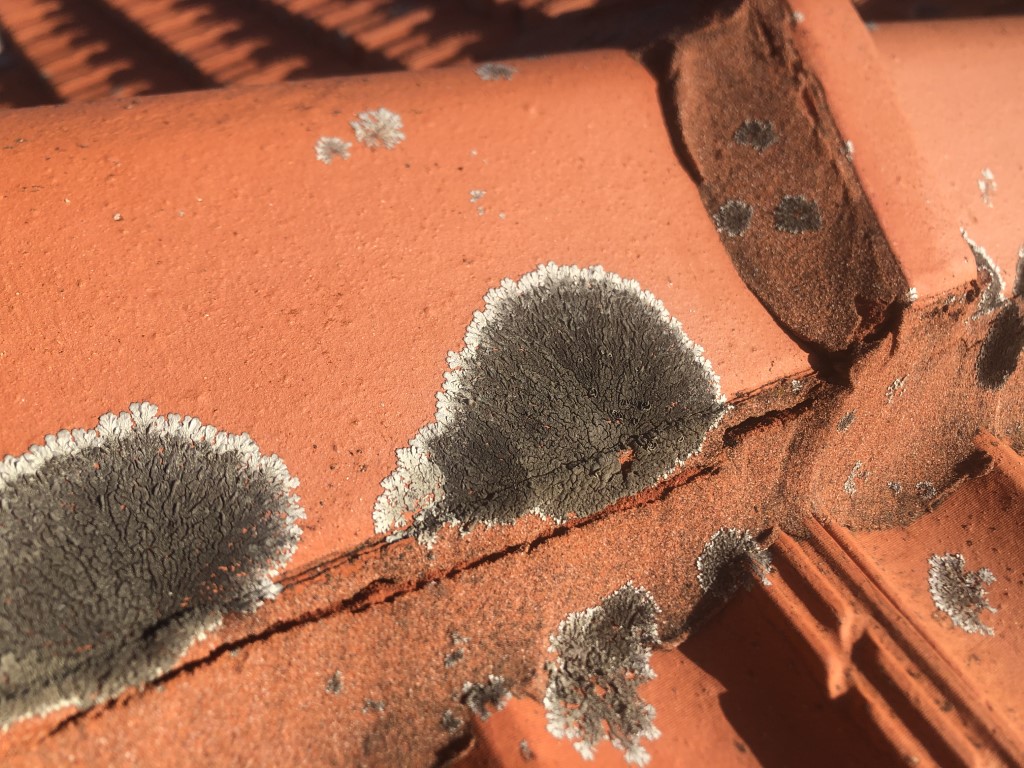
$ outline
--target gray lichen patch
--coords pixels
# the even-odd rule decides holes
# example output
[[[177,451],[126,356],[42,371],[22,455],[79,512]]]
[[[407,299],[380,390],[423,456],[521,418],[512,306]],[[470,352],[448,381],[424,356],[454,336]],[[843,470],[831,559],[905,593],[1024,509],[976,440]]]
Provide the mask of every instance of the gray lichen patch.
[[[348,159],[350,154],[351,143],[343,140],[337,137],[328,137],[324,136],[317,141],[315,147],[315,153],[317,160],[325,164],[330,164],[335,158]]]
[[[750,582],[752,571],[763,585],[770,585],[771,557],[769,551],[760,544],[749,530],[722,528],[709,539],[696,561],[699,584],[703,592],[714,594],[725,599]]]
[[[602,600],[600,605],[567,615],[551,638],[550,652],[557,654],[556,661],[546,664],[549,680],[544,699],[548,730],[557,738],[568,738],[584,759],[593,759],[597,744],[606,739],[623,752],[627,763],[644,766],[650,758],[640,739],[656,740],[661,734],[653,724],[654,709],[640,698],[638,687],[656,676],[649,662],[652,649],[659,641],[656,619],[659,609],[648,590],[628,583]]]
[[[403,123],[400,115],[382,107],[377,109],[359,113],[355,121],[349,122],[358,141],[371,149],[382,147],[390,150],[406,139],[403,129]]]
[[[478,525],[510,524],[531,513],[558,520],[589,515],[622,498],[654,485],[701,448],[707,433],[719,423],[726,408],[718,380],[701,349],[691,341],[658,300],[634,283],[595,267],[584,269],[548,264],[516,281],[507,280],[486,295],[484,311],[474,314],[461,353],[451,353],[435,419],[397,453],[397,470],[384,480],[374,510],[375,529],[394,538],[412,535],[429,547],[445,524],[466,532]]]
[[[193,641],[216,626],[227,612],[252,610],[277,592],[272,580],[297,547],[300,531],[295,522],[304,515],[292,490],[298,485],[277,456],[264,456],[248,435],[226,434],[185,415],[158,416],[155,405],[134,403],[127,413],[102,415],[95,430],[60,431],[19,457],[8,456],[0,466],[0,640],[0,725],[69,705],[88,706],[157,677],[175,663]]]
[[[491,81],[510,80],[518,71],[516,67],[509,64],[493,62],[480,64],[475,70],[478,77],[485,81]]]
[[[1005,285],[1000,269],[984,248],[971,239],[965,229],[961,228],[961,235],[969,247],[975,259],[981,288],[981,294],[978,305],[973,317],[977,318],[992,311],[1002,304],[1005,299],[1004,293]]]
[[[915,484],[915,489],[920,497],[925,500],[929,500],[933,498],[937,495],[938,491],[936,487],[933,483],[926,481],[922,481]]]
[[[1024,347],[1024,321],[1016,304],[1007,301],[992,322],[980,349],[977,359],[977,379],[980,386],[990,390],[999,390],[1017,369],[1021,352]]]
[[[994,575],[986,567],[975,571],[966,571],[964,555],[947,553],[942,555],[932,555],[929,559],[929,589],[936,608],[949,616],[956,627],[973,634],[993,635],[995,630],[981,622],[980,615],[983,610],[997,612],[987,601],[985,586],[995,581]]]
[[[488,719],[492,710],[501,711],[511,696],[511,692],[504,678],[491,674],[484,683],[473,683],[467,682],[464,686],[461,694],[460,701],[482,720]]]
[[[741,237],[749,227],[754,209],[748,204],[739,200],[729,200],[718,209],[712,216],[717,230],[729,237]]]
[[[774,225],[777,230],[791,234],[800,234],[821,229],[822,223],[819,207],[816,202],[801,195],[788,195],[783,197],[774,210]]]
[[[751,147],[760,153],[779,139],[774,127],[770,121],[759,119],[747,119],[737,128],[733,136],[733,141],[739,145]]]

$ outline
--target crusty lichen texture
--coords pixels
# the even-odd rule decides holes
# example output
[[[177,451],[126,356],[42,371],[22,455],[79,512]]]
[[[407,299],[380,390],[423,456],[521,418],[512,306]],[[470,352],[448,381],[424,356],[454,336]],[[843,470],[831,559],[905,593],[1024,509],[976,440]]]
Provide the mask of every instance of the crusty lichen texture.
[[[227,434],[185,415],[158,416],[155,405],[133,403],[129,412],[105,414],[93,430],[60,431],[18,457],[8,456],[0,466],[0,683],[0,726],[68,705],[83,707],[111,698],[124,689],[154,679],[175,663],[193,641],[217,625],[227,612],[252,610],[277,591],[273,579],[297,547],[303,513],[293,490],[297,485],[278,456],[263,456],[248,434]]]
[[[769,551],[760,544],[750,531],[731,528],[721,528],[709,539],[696,561],[699,585],[704,593],[712,593],[723,598],[731,596],[739,587],[749,582],[754,573],[762,584],[770,586],[771,558]]]
[[[486,295],[484,310],[476,313],[467,331],[463,351],[449,354],[449,369],[439,394],[435,421],[422,429],[397,455],[397,470],[384,480],[374,511],[375,530],[395,536],[413,535],[429,547],[445,524],[465,532],[477,525],[510,524],[529,512],[559,521],[591,514],[619,499],[654,485],[700,449],[708,432],[718,424],[726,408],[718,380],[709,362],[657,299],[635,283],[596,267],[584,268],[548,264],[516,281],[507,280]]]
[[[962,554],[957,553],[933,554],[929,559],[929,590],[936,608],[949,616],[955,626],[970,634],[993,635],[994,630],[982,622],[980,617],[983,610],[995,613],[996,609],[989,604],[985,587],[995,581],[995,577],[987,567],[974,571],[966,571],[966,562]]]
[[[659,641],[656,619],[659,609],[652,595],[645,589],[628,582],[594,607],[569,614],[560,624],[549,649],[558,658],[547,665],[549,680],[544,699],[548,730],[557,738],[568,738],[584,759],[593,759],[597,745],[606,739],[623,752],[627,763],[642,766],[648,765],[650,758],[640,739],[656,739],[661,735],[653,723],[655,709],[640,698],[638,687],[656,676],[649,662],[652,649]]]

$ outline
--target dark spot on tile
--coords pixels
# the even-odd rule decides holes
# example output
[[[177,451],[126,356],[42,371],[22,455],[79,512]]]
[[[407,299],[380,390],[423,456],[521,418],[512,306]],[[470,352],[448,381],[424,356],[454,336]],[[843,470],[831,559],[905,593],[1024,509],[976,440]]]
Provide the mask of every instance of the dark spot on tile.
[[[738,237],[743,235],[749,227],[753,212],[752,206],[742,201],[736,200],[728,200],[712,217],[718,231],[729,237]]]
[[[822,225],[821,218],[818,206],[814,201],[800,195],[788,195],[783,197],[774,211],[774,225],[777,230],[793,234],[799,234],[820,229]]]
[[[595,267],[587,269],[547,265],[515,282],[507,280],[485,297],[485,310],[477,313],[467,332],[464,351],[449,356],[450,371],[438,396],[437,420],[423,429],[398,453],[397,470],[382,482],[383,491],[374,508],[375,530],[399,536],[413,535],[429,546],[445,524],[465,532],[477,525],[510,524],[529,512],[558,520],[591,513],[654,484],[702,447],[706,434],[717,425],[726,409],[717,378],[699,347],[693,344],[657,299],[634,283]]]
[[[593,759],[598,743],[608,739],[623,752],[627,763],[645,765],[650,758],[640,739],[656,739],[661,735],[653,723],[654,709],[639,696],[639,686],[655,677],[649,662],[651,650],[659,641],[656,618],[659,608],[647,590],[628,583],[601,601],[600,605],[566,616],[551,639],[551,650],[557,654],[556,660],[547,665],[549,680],[544,699],[548,731],[557,738],[568,738],[584,759]]]
[[[1024,347],[1024,321],[1016,304],[1007,302],[992,322],[978,355],[977,362],[977,376],[979,384],[985,389],[994,390],[1000,389],[1017,369],[1021,352]]]
[[[175,663],[197,636],[214,628],[228,612],[251,610],[277,591],[272,579],[294,551],[300,532],[295,521],[304,515],[291,491],[297,485],[277,456],[263,456],[248,435],[225,434],[190,417],[158,416],[154,405],[133,404],[129,413],[104,415],[95,430],[62,431],[20,457],[9,456],[0,466],[0,703],[0,725],[69,705],[88,706],[155,678]]]
[[[778,140],[778,136],[771,122],[766,120],[756,119],[747,119],[736,130],[733,137],[734,142],[739,145],[751,147],[760,152],[773,144]]]

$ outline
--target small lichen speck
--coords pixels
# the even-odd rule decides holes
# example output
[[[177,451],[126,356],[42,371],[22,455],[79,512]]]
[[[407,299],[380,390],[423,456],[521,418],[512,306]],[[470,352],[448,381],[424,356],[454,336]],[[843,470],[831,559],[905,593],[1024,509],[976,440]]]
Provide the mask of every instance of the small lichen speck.
[[[749,227],[753,212],[753,208],[748,204],[739,200],[729,200],[712,215],[717,231],[729,237],[741,237]]]
[[[905,299],[907,303],[913,303],[917,301],[919,297],[917,287],[910,287],[905,295]]]
[[[929,500],[933,498],[937,495],[937,488],[932,482],[922,481],[916,484],[915,488],[920,496],[925,500]]]
[[[337,695],[341,693],[344,688],[344,682],[342,674],[340,670],[336,670],[328,679],[325,685],[325,691],[332,695]]]
[[[385,711],[385,702],[381,700],[369,699],[365,699],[363,704],[362,711],[364,714],[375,713],[379,713]]]
[[[806,232],[819,230],[822,225],[821,216],[817,203],[801,195],[788,195],[783,197],[774,210],[774,225],[777,230],[791,234],[801,234]]]
[[[992,311],[1002,304],[1005,299],[1004,293],[1005,285],[1000,269],[988,254],[986,250],[971,239],[965,229],[961,228],[960,232],[975,258],[980,283],[982,292],[973,318],[977,318]]]
[[[863,463],[861,461],[857,461],[854,465],[845,482],[843,487],[845,492],[852,496],[857,492],[858,488],[856,482],[858,477],[866,477],[868,473],[862,471],[863,467]]]
[[[761,152],[779,140],[773,125],[770,121],[758,119],[747,119],[734,131],[733,140],[738,145],[751,147],[757,151]]]
[[[948,615],[956,627],[973,634],[994,635],[994,630],[980,621],[980,614],[984,609],[994,613],[998,610],[987,602],[985,586],[995,581],[994,575],[986,567],[975,571],[966,571],[964,555],[947,553],[943,555],[932,555],[929,559],[929,589],[936,608]]]
[[[509,64],[492,62],[480,64],[475,70],[476,74],[484,81],[490,81],[511,80],[513,76],[518,72],[517,68]]]
[[[499,712],[511,696],[511,692],[503,677],[491,674],[485,683],[464,683],[460,701],[482,720],[488,719],[491,713],[490,706]]]
[[[324,136],[319,138],[315,145],[315,151],[316,159],[325,164],[330,164],[335,158],[348,159],[350,154],[351,143],[343,140],[337,137],[330,137]]]
[[[457,648],[446,654],[443,661],[444,667],[449,668],[455,666],[458,662],[462,660],[464,656],[464,650]]]
[[[584,759],[593,759],[597,744],[606,739],[623,752],[627,764],[646,766],[651,758],[639,741],[657,739],[661,734],[653,724],[654,708],[641,700],[638,687],[656,676],[649,662],[652,649],[659,641],[656,617],[660,610],[648,590],[628,583],[602,600],[598,606],[567,615],[551,638],[550,652],[557,654],[556,660],[546,665],[549,679],[544,698],[548,730],[555,738],[568,738]]]
[[[854,409],[843,416],[837,424],[837,431],[844,432],[852,425],[855,419],[856,409]]]
[[[519,744],[519,749],[521,757],[526,761],[531,761],[535,759],[535,755],[529,745],[526,739],[522,739]]]
[[[463,721],[450,710],[445,710],[440,721],[442,727],[449,733],[454,733],[460,730],[463,725]]]
[[[885,394],[886,402],[891,404],[896,396],[903,395],[909,375],[903,375],[905,376],[895,379],[887,388]]]
[[[894,495],[899,495],[902,491],[902,485],[898,482],[894,481],[890,481],[887,485],[890,490]]]
[[[478,189],[474,189],[469,192],[470,203],[476,203],[482,199],[486,194],[485,190]]]
[[[790,381],[791,387],[792,392],[799,392],[803,389],[804,385],[803,381],[799,379],[794,379]]]
[[[116,222],[120,222],[123,221],[123,215],[120,213],[115,213],[113,216],[113,220]]]
[[[794,11],[792,14],[792,18],[795,25],[799,25],[805,21],[805,16],[802,12],[798,11]]]
[[[127,412],[103,414],[94,429],[62,430],[22,455],[0,461],[0,651],[0,726],[69,705],[84,707],[110,699],[128,687],[142,685],[167,671],[197,638],[216,627],[227,613],[253,610],[280,590],[272,580],[295,550],[301,532],[296,521],[305,516],[292,491],[297,485],[278,456],[264,456],[247,434],[226,434],[189,416],[159,414],[150,403],[134,403]]]
[[[398,114],[382,107],[378,109],[359,113],[356,120],[350,123],[357,141],[372,149],[383,147],[390,150],[406,139],[401,118]]]
[[[846,140],[843,145],[844,154],[847,160],[852,162],[854,156],[855,150],[854,143],[850,140]]]
[[[709,539],[696,561],[699,585],[704,593],[712,593],[721,598],[728,598],[741,587],[749,583],[751,575],[751,565],[761,584],[770,585],[769,575],[772,569],[770,552],[760,544],[748,529],[721,528]]]
[[[993,173],[989,167],[982,170],[978,183],[979,190],[984,204],[989,207],[993,207],[992,197],[995,193],[998,187]]]

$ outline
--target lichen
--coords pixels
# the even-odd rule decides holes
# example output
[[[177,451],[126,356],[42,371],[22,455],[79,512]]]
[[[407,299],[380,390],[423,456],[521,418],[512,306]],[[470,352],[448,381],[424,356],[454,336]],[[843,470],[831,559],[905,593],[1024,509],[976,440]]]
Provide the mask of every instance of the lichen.
[[[508,64],[491,62],[481,64],[475,68],[476,75],[485,81],[511,80],[518,70],[515,66]]]
[[[733,139],[736,144],[753,148],[758,152],[761,152],[776,142],[778,138],[773,125],[770,121],[759,119],[746,119],[735,131]]]
[[[340,670],[336,670],[328,679],[325,685],[325,691],[332,695],[338,695],[344,690],[344,681],[343,676]]]
[[[592,759],[598,744],[606,739],[623,752],[627,763],[645,767],[651,758],[640,741],[657,739],[661,734],[653,724],[654,708],[641,699],[638,687],[656,676],[649,662],[652,649],[659,641],[656,619],[659,609],[648,590],[628,583],[602,600],[600,605],[567,615],[551,638],[550,652],[557,654],[556,660],[547,664],[548,684],[544,699],[548,730],[557,738],[568,738],[584,759]]]
[[[343,140],[337,137],[331,137],[323,136],[316,142],[315,149],[316,159],[325,164],[330,164],[335,158],[348,159],[350,154],[351,143]]]
[[[760,544],[749,530],[729,528],[722,528],[715,532],[706,543],[696,561],[698,582],[703,592],[713,594],[721,598],[728,598],[741,587],[749,583],[753,572],[762,584],[770,586],[771,558],[769,551]]]
[[[358,141],[371,149],[382,147],[390,150],[406,139],[401,118],[398,114],[382,107],[378,109],[359,113],[355,121],[349,122]]]
[[[753,212],[752,206],[740,200],[730,200],[724,204],[712,216],[717,230],[729,237],[741,237],[749,227]]]
[[[981,622],[980,615],[984,609],[994,613],[998,610],[987,602],[985,586],[996,581],[994,576],[986,567],[975,571],[966,571],[964,555],[947,553],[942,555],[932,555],[929,559],[929,589],[936,608],[948,615],[956,627],[973,634],[993,635],[995,630]]]
[[[978,180],[978,186],[984,204],[989,207],[993,207],[993,202],[992,198],[997,190],[998,186],[995,180],[994,175],[990,168],[986,168],[981,171],[980,177]]]
[[[992,311],[1001,305],[1005,299],[1004,293],[1005,285],[1000,269],[984,248],[972,240],[965,229],[961,228],[961,235],[969,247],[975,259],[981,290],[981,294],[976,311],[973,316],[975,319]]]
[[[909,375],[908,374],[894,380],[886,389],[885,396],[887,404],[891,404],[896,396],[901,396],[904,392]]]
[[[706,434],[719,423],[726,408],[717,377],[702,353],[657,299],[636,284],[596,267],[585,269],[549,264],[515,282],[508,280],[485,296],[485,308],[473,317],[462,352],[451,354],[434,422],[425,426],[397,456],[397,469],[385,479],[374,509],[375,530],[396,537],[412,535],[429,547],[446,524],[466,533],[477,525],[511,524],[528,513],[559,520],[588,515],[661,480],[702,447]]]
[[[497,711],[503,709],[506,703],[511,696],[511,691],[503,677],[490,674],[484,683],[474,683],[468,682],[464,684],[460,701],[482,720],[488,719],[491,713],[491,708]]]
[[[856,461],[849,474],[843,486],[845,492],[852,496],[858,491],[857,481],[858,478],[866,477],[869,474],[863,470],[863,463],[860,461]]]
[[[853,409],[842,417],[837,424],[837,431],[844,432],[848,430],[855,420],[856,413],[856,409]]]
[[[9,456],[0,464],[0,668],[0,725],[69,705],[85,707],[117,695],[127,687],[147,683],[173,665],[194,640],[217,626],[226,613],[251,610],[278,591],[273,579],[297,547],[302,510],[292,491],[297,485],[278,456],[264,456],[248,435],[227,434],[185,415],[158,416],[156,406],[140,402],[123,414],[105,413],[94,430],[62,430],[19,457]]]

